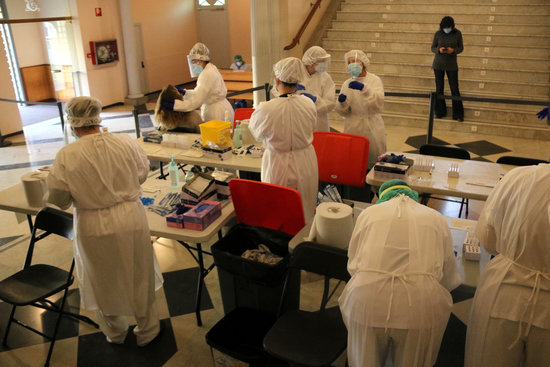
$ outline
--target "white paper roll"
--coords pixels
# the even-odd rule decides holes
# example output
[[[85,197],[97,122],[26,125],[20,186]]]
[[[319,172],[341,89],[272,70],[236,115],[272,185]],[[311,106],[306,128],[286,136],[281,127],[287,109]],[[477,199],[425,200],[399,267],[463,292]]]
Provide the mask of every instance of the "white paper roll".
[[[24,174],[21,178],[22,183],[27,201],[30,206],[37,207],[43,207],[44,203],[43,198],[47,191],[46,179],[49,173],[46,172],[31,172]]]
[[[348,248],[354,226],[353,217],[353,209],[348,205],[342,203],[326,202],[318,205],[308,240],[319,243],[340,248]]]

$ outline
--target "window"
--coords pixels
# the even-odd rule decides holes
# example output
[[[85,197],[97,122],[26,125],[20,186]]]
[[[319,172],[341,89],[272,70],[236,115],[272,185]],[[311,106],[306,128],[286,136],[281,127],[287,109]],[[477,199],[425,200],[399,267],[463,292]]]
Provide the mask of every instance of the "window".
[[[225,5],[226,1],[224,0],[198,0],[198,3],[199,7],[206,8],[222,7]]]

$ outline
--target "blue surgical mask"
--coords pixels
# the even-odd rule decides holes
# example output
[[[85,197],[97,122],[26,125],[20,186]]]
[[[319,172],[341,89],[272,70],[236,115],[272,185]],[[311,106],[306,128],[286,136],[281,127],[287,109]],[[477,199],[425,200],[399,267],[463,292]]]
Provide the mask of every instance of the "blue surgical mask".
[[[197,75],[201,73],[203,71],[203,67],[202,66],[197,64],[193,64],[192,67],[192,72]]]
[[[243,63],[241,61],[237,61],[236,64],[236,65],[240,67]]]
[[[361,64],[359,63],[350,63],[348,66],[348,70],[350,74],[354,77],[358,77],[362,72],[363,68]]]
[[[71,134],[75,139],[76,140],[80,139],[79,138],[76,134],[73,128],[71,126],[70,130]]]
[[[316,65],[315,69],[317,73],[321,73],[327,71],[327,63],[325,62],[323,62]]]
[[[443,29],[444,33],[449,34],[452,30],[452,28],[445,28]]]

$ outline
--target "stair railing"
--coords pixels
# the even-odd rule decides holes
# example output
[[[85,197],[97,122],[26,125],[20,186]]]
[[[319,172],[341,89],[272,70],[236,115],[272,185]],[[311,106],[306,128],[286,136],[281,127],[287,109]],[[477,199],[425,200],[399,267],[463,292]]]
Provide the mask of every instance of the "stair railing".
[[[317,0],[315,4],[313,4],[311,9],[305,21],[304,22],[296,35],[293,40],[292,43],[284,47],[284,50],[289,50],[295,47],[299,42],[305,30],[309,24],[316,11],[320,6],[322,0]]]

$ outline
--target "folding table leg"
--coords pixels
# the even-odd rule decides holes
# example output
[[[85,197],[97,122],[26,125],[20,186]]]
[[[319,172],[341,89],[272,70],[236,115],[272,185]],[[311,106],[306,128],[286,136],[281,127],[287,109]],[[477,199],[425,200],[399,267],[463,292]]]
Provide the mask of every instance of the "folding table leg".
[[[202,245],[199,243],[197,243],[197,260],[199,267],[199,274],[197,284],[196,300],[195,305],[195,310],[197,321],[197,326],[202,326],[202,322],[201,317],[200,310],[202,291],[203,286],[204,282],[205,273],[203,256],[202,251]]]

